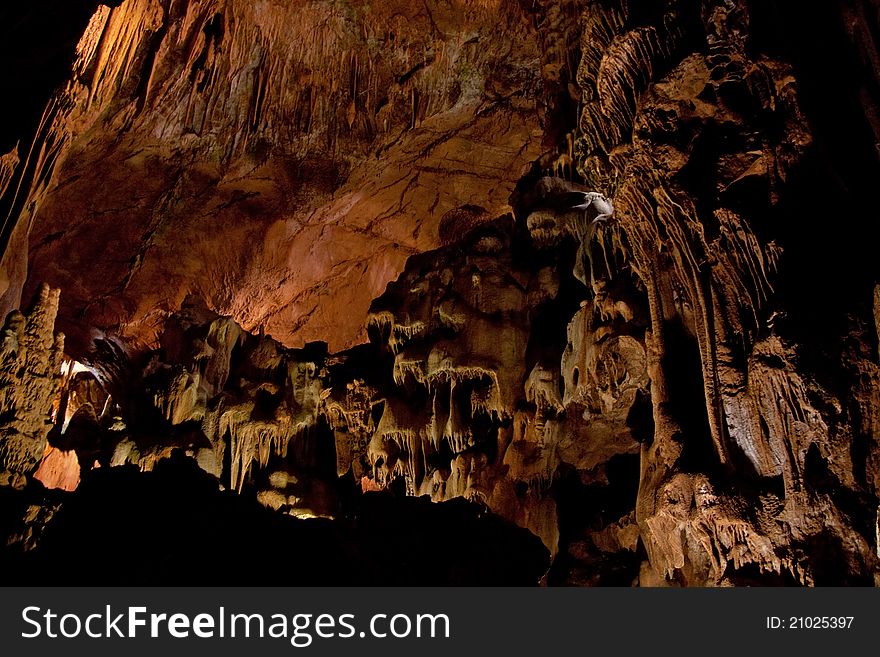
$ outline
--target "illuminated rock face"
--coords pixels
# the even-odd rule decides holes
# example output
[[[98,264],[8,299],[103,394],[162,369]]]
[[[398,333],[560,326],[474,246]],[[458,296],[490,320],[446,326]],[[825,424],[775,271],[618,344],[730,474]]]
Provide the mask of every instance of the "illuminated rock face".
[[[33,470],[46,487],[65,489],[132,469],[153,473],[179,457],[200,477],[286,516],[355,518],[370,501],[422,496],[444,508],[469,501],[531,531],[554,558],[543,582],[600,585],[872,584],[878,581],[879,278],[866,221],[876,190],[877,79],[826,75],[848,69],[847,39],[866,63],[877,59],[861,13],[780,4],[778,14],[739,0],[517,3],[489,0],[440,3],[132,1],[98,10],[81,42],[75,78],[48,115],[46,147],[2,264],[8,301],[22,283],[21,239],[29,239],[27,295],[42,279],[63,287],[58,327],[73,333],[69,351],[88,371],[60,375],[61,347],[51,342],[56,296],[42,292],[43,312],[10,315],[2,396],[14,416],[0,443],[10,483],[22,484]],[[12,187],[20,159],[14,151],[0,159],[0,194]],[[601,199],[606,221],[572,207],[585,193]],[[21,358],[39,385],[34,399],[22,397]],[[26,355],[16,348],[33,324],[42,341]],[[832,52],[817,56],[811,36],[821,36]],[[28,512],[26,526],[37,529],[50,519]],[[792,43],[772,38],[790,23]]]
[[[394,355],[393,386],[384,402],[383,412],[367,452],[373,482],[385,488],[402,479],[409,494],[431,496],[436,502],[461,496],[481,503],[536,533],[555,555],[560,541],[555,488],[563,476],[589,483],[604,479],[604,468],[614,456],[638,454],[638,445],[626,421],[640,392],[646,394],[647,378],[643,348],[633,339],[630,355],[620,333],[625,323],[612,327],[612,317],[599,320],[598,302],[589,302],[570,319],[582,289],[554,251],[538,251],[510,216],[472,231],[455,245],[411,259],[403,276],[374,302],[370,322],[371,338]],[[562,376],[572,367],[570,349],[592,349],[586,344],[603,326],[605,343],[581,367],[582,377]],[[606,381],[597,373],[596,360],[629,361]],[[596,315],[596,325],[584,334],[579,328]],[[568,320],[571,345],[563,354]],[[638,334],[644,327],[626,325]]]
[[[30,313],[26,315],[15,310],[7,316],[3,329],[0,347],[0,450],[0,477],[4,484],[23,485],[24,476],[33,473],[42,458],[48,435],[53,426],[50,414],[52,405],[60,386],[60,371],[64,348],[64,336],[53,332],[60,292],[42,285]]]
[[[322,372],[326,359],[326,347],[313,344],[303,350],[288,350],[270,337],[249,335],[230,319],[218,316],[197,303],[186,303],[182,311],[169,319],[158,350],[132,356],[117,346],[106,344],[108,357],[96,364],[97,376],[113,394],[116,416],[95,427],[92,443],[101,445],[95,460],[111,467],[133,464],[143,471],[152,471],[159,461],[180,450],[226,487],[240,493],[245,485],[258,488],[257,499],[270,508],[283,509],[300,516],[330,515],[334,510],[333,438],[323,421]]]
[[[265,2],[201,0],[129,0],[117,8],[99,7],[80,43],[71,81],[49,106],[36,152],[43,148],[19,221],[31,224],[25,299],[41,280],[63,288],[66,296],[58,321],[74,352],[87,352],[95,328],[147,347],[155,345],[163,320],[191,292],[250,331],[262,329],[290,347],[320,338],[337,351],[363,339],[363,320],[372,299],[401,272],[408,255],[438,246],[440,218],[460,208],[476,208],[493,218],[508,208],[508,196],[522,173],[540,155],[547,83],[542,77],[540,40],[553,20],[536,30],[531,13],[508,0],[462,0],[422,3],[354,0]]]

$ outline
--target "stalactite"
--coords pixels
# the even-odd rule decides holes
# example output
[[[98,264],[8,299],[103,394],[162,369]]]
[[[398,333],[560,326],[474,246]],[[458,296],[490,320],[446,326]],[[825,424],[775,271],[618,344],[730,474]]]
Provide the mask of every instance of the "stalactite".
[[[584,13],[583,18],[584,22],[581,39],[581,60],[578,67],[576,79],[578,84],[588,95],[595,86],[601,62],[606,50],[616,36],[624,29],[628,12],[627,3],[621,3],[620,8],[614,7],[601,7],[599,2],[595,2]]]
[[[804,516],[792,521],[793,508],[830,508],[822,498],[804,496],[808,453],[823,454],[834,430],[792,363],[794,351],[774,334],[771,311],[779,302],[774,291],[781,250],[777,243],[759,236],[753,228],[768,215],[788,171],[800,161],[812,139],[799,108],[793,74],[787,64],[764,57],[758,64],[747,50],[749,15],[742,3],[724,0],[700,6],[707,51],[687,56],[666,72],[678,46],[695,35],[685,35],[675,12],[687,10],[671,2],[657,23],[630,25],[627,18],[595,3],[587,12],[578,81],[583,95],[575,152],[577,168],[588,184],[610,195],[614,202],[617,234],[610,237],[612,258],[607,257],[605,237],[573,230],[583,246],[587,237],[605,262],[605,286],[635,273],[646,291],[651,325],[644,336],[654,415],[654,436],[642,449],[642,472],[635,516],[651,567],[661,581],[676,577],[691,582],[723,583],[751,564],[760,572],[809,584],[814,574],[793,545],[824,530]],[[748,504],[735,492],[702,495],[701,490],[713,484],[682,474],[680,460],[704,440],[689,414],[676,407],[677,388],[668,385],[671,363],[681,357],[682,341],[691,342],[699,355],[708,428],[721,483],[744,467],[768,487],[779,477],[786,497],[756,520],[736,511]],[[566,404],[575,401],[590,373],[589,362],[596,349],[590,312],[572,325],[563,364]],[[739,152],[717,154],[718,162],[693,164],[698,141],[717,139],[717,127],[735,131]],[[784,127],[784,135],[765,132],[730,109],[750,95],[757,111]],[[695,187],[692,167],[718,166],[717,199],[709,189]],[[736,210],[726,206],[738,190],[759,182],[767,187],[766,201],[746,195]],[[544,241],[559,225],[545,219],[528,223],[533,235]],[[783,515],[803,534],[779,533],[778,522]],[[593,269],[598,260],[591,251],[583,254]],[[580,382],[570,392],[568,381]]]
[[[221,415],[219,428],[222,436],[229,436],[230,460],[230,482],[233,489],[240,492],[248,475],[251,466],[255,463],[263,469],[267,466],[271,457],[275,455],[285,456],[291,441],[300,439],[305,433],[306,426],[293,426],[290,416],[282,411],[273,421],[252,420],[253,404],[244,404],[228,410]]]

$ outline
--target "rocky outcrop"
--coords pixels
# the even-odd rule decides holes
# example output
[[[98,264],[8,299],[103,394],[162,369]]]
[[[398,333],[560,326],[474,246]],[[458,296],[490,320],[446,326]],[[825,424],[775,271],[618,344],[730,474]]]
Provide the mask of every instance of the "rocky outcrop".
[[[837,439],[842,431],[855,443],[863,439],[845,416],[818,410],[832,395],[794,365],[797,348],[776,321],[774,286],[786,235],[762,227],[785,211],[776,208],[786,186],[813,144],[810,128],[798,100],[796,77],[788,63],[747,51],[750,13],[744,2],[703,2],[699,18],[705,47],[689,55],[685,45],[695,37],[682,31],[685,5],[673,2],[652,16],[634,6],[591,3],[578,79],[586,98],[576,147],[579,169],[587,187],[611,195],[626,262],[645,288],[650,322],[645,338],[655,433],[642,449],[642,474],[635,516],[648,560],[641,576],[649,582],[672,581],[700,585],[727,582],[743,571],[772,574],[811,584],[817,567],[807,546],[826,542],[841,547],[847,575],[857,581],[874,568],[873,539],[858,529],[860,518],[831,503],[827,490],[810,485],[808,471],[839,463],[838,481],[854,496],[876,496],[877,490],[858,481],[858,469]],[[702,394],[681,385],[683,360],[699,364]],[[706,412],[696,414],[690,406],[702,396]],[[868,394],[876,394],[872,381],[861,380]],[[873,370],[875,363],[863,359],[861,367]]]
[[[269,507],[287,510],[296,515],[329,515],[334,509],[334,491],[323,483],[334,477],[332,435],[318,420],[323,401],[321,375],[326,359],[326,347],[314,344],[302,350],[288,350],[270,337],[249,335],[229,318],[218,316],[196,302],[186,304],[182,312],[169,320],[158,350],[132,355],[119,348],[113,349],[115,364],[109,369],[106,361],[94,364],[100,381],[112,392],[113,410],[101,427],[97,422],[91,443],[102,446],[97,457],[99,464],[111,466],[133,464],[148,472],[161,460],[179,451],[193,457],[202,469],[230,489],[241,492],[246,483],[257,488],[257,498]]]
[[[11,312],[4,323],[0,348],[0,477],[3,483],[19,487],[24,485],[24,476],[33,473],[43,456],[48,435],[52,427],[52,407],[59,388],[61,363],[64,349],[64,335],[54,333],[54,324],[59,301],[59,291],[42,285],[30,314],[26,315],[18,311]]]

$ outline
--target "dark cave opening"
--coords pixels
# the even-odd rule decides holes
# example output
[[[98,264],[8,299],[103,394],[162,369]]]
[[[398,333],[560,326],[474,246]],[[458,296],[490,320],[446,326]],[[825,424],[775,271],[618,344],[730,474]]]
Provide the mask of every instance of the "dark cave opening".
[[[604,552],[595,543],[594,534],[619,521],[634,523],[634,512],[639,482],[639,455],[618,455],[609,459],[603,474],[605,483],[584,483],[580,474],[574,469],[564,472],[554,484],[554,495],[558,502],[561,553],[554,560],[547,578],[548,585],[587,584],[597,586],[631,586],[638,576],[639,568],[644,556],[639,546],[633,545],[631,550],[619,550],[613,553]]]
[[[679,464],[685,471],[703,471],[716,472],[720,464],[710,436],[709,419],[704,393],[704,382],[698,343],[682,323],[675,321],[664,324],[664,339],[666,343],[666,356],[663,364],[668,392],[667,412],[680,424],[683,446]]]

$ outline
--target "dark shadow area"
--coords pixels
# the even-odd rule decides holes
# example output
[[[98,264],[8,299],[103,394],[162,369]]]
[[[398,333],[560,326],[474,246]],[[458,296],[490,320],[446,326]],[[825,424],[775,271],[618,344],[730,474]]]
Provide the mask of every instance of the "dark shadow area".
[[[141,473],[132,467],[104,468],[89,473],[75,493],[66,495],[30,488],[22,493],[0,489],[11,500],[2,500],[4,531],[22,517],[24,507],[49,497],[62,505],[43,531],[36,550],[22,554],[7,546],[0,559],[4,585],[535,585],[550,564],[547,550],[535,536],[462,499],[436,505],[427,499],[375,494],[362,496],[347,515],[338,520],[300,520],[265,509],[248,497],[218,491],[215,480],[201,471],[190,458],[178,457],[161,461],[151,473]]]
[[[0,8],[0,60],[4,65],[0,71],[0,85],[3,89],[5,98],[0,115],[0,152],[8,152],[20,138],[24,147],[35,131],[41,115],[52,93],[69,78],[77,44],[98,5],[118,6],[122,0],[31,0],[27,2],[4,2]]]
[[[555,483],[553,492],[558,506],[560,537],[560,554],[555,558],[546,582],[551,585],[630,586],[638,575],[644,555],[638,551],[619,550],[612,553],[602,551],[593,537],[611,524],[620,521],[634,511],[639,479],[639,457],[635,455],[620,455],[610,458],[605,469],[607,484],[584,484],[576,471],[571,470]]]
[[[827,354],[829,345],[839,345],[839,336],[847,332],[847,315],[854,312],[864,315],[874,282],[880,277],[880,262],[875,255],[876,193],[880,172],[877,143],[866,117],[866,103],[877,85],[847,34],[839,3],[807,3],[790,0],[752,3],[752,47],[757,51],[780,56],[792,63],[798,83],[798,97],[815,139],[809,154],[783,187],[784,193],[767,226],[784,248],[777,292],[787,315],[783,328],[786,334],[803,345],[804,364],[818,372],[827,383],[840,385],[839,354]]]

